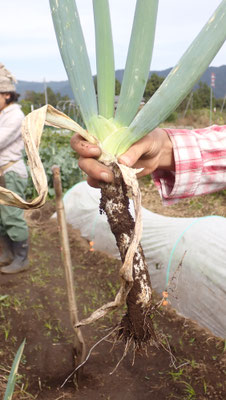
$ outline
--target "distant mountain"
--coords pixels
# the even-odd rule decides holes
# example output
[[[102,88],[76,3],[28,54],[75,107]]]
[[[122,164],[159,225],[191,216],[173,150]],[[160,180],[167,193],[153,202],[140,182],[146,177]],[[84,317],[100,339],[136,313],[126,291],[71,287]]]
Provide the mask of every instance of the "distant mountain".
[[[217,98],[223,98],[226,94],[226,65],[222,65],[224,66],[216,67],[209,67],[204,73],[201,77],[197,84],[194,86],[194,90],[198,88],[199,82],[201,82],[205,83],[209,86],[210,86],[211,80],[211,74],[215,72],[215,88],[213,89],[214,95]],[[164,70],[158,71],[151,71],[149,74],[149,78],[153,72],[165,78],[170,72],[172,68],[169,68]],[[124,70],[117,70],[116,73],[116,78],[121,82],[122,82]]]
[[[37,82],[21,81],[19,80],[16,86],[17,90],[17,92],[21,95],[20,99],[24,98],[26,91],[44,92],[44,82]],[[71,89],[70,85],[68,81],[50,81],[45,83],[46,86],[51,88],[55,93],[59,93],[63,96],[68,94],[69,98],[73,98],[73,93]]]
[[[210,86],[211,78],[211,73],[215,73],[215,87],[213,90],[215,98],[223,98],[226,94],[226,65],[218,67],[210,67],[205,71],[200,80]],[[37,92],[44,92],[44,82],[38,82],[18,81],[17,87],[17,91],[21,94],[21,98],[24,98],[25,92],[29,90]],[[50,81],[45,83],[47,87],[50,87],[55,93],[59,92],[62,96],[67,95],[71,98],[73,98],[73,94],[70,86],[68,81]],[[158,71],[150,71],[149,78],[153,72],[160,76],[165,77],[168,75],[172,68],[169,68],[164,70]],[[122,82],[124,70],[116,70],[116,79]],[[198,86],[198,82],[194,88],[195,90]]]

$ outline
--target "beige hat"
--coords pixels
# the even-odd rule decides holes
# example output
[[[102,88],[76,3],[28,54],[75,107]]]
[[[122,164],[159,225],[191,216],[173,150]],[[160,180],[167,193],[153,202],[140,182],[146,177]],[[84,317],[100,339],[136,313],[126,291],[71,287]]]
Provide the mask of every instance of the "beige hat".
[[[0,61],[0,93],[15,91],[16,90],[15,83],[17,83],[16,79],[13,76],[5,67]]]

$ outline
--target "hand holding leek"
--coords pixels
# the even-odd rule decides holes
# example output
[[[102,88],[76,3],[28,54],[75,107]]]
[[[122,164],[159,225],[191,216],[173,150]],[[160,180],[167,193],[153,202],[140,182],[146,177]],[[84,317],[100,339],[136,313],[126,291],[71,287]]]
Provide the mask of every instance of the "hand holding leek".
[[[119,163],[139,169],[140,168],[144,168],[141,172],[137,174],[138,178],[149,174],[157,169],[174,170],[174,159],[172,142],[164,129],[157,128],[134,144],[123,154],[118,159]],[[98,146],[91,144],[83,139],[80,135],[77,134],[72,137],[71,144],[72,148],[80,155],[79,162],[79,166],[88,176],[87,180],[90,186],[98,188],[100,185],[99,181],[109,182],[113,182],[113,175],[111,170],[103,164],[97,161],[101,154],[101,150]]]

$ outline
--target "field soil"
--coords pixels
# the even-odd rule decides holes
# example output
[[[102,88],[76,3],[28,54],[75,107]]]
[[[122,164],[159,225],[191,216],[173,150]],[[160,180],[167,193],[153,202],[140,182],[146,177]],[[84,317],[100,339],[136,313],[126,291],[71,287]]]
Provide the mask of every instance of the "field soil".
[[[75,399],[134,400],[164,400],[168,399],[201,400],[207,399],[222,400],[226,399],[226,342],[214,336],[191,321],[180,316],[169,306],[160,308],[154,322],[156,331],[162,332],[163,347],[150,346],[146,355],[141,352],[134,355],[131,350],[122,360],[125,347],[124,343],[114,344],[111,335],[100,342],[93,350],[84,366],[78,389],[71,378],[63,384],[74,368],[73,349],[73,330],[70,324],[65,278],[61,257],[61,248],[56,220],[49,218],[55,210],[54,202],[48,202],[42,209],[25,212],[30,229],[30,267],[28,271],[14,276],[0,275],[0,398],[3,398],[8,376],[16,351],[25,337],[26,343],[19,369],[19,374],[13,399],[18,400],[34,399],[45,400]],[[90,251],[89,243],[80,237],[80,233],[68,226],[75,286],[80,318],[88,317],[94,310],[106,302],[114,299],[120,284],[118,274],[121,263],[104,254]],[[173,216],[199,216],[214,213],[226,216],[226,199],[224,193],[185,201],[168,208],[162,206],[158,195],[152,183],[144,180],[141,184],[143,196],[143,205],[155,212]],[[95,323],[82,329],[86,344],[87,351],[110,332],[120,320],[124,310],[122,309],[109,315]]]

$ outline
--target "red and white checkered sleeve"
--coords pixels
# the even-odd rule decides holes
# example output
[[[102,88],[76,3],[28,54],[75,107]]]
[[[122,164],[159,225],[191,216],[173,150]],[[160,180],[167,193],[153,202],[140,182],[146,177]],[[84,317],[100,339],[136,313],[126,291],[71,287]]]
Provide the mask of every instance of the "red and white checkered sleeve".
[[[174,203],[180,199],[210,193],[226,188],[226,125],[222,126],[215,125],[207,128],[194,130],[165,129],[169,136],[173,144],[174,157],[175,161],[175,172],[158,170],[153,173],[153,178],[161,196],[164,204],[168,205]]]

